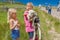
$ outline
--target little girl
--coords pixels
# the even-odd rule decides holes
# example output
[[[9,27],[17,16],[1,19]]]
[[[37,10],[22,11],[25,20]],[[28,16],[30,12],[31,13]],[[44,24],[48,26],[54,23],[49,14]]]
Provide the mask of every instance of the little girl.
[[[32,21],[28,20],[28,17],[27,17],[29,13],[30,12],[28,11],[33,9],[33,7],[32,3],[27,3],[26,10],[24,13],[24,19],[26,28],[26,32],[27,32],[29,36],[29,40],[33,40],[34,32],[34,27],[32,25]]]
[[[20,35],[19,30],[20,25],[17,19],[16,14],[16,10],[9,9],[11,10],[7,12],[9,12],[9,21],[11,33],[12,40],[19,40]]]

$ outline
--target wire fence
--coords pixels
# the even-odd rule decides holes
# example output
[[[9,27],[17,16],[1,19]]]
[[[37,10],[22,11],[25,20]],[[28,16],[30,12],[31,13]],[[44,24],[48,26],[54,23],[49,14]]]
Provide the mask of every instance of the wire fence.
[[[21,7],[17,6],[13,7],[4,6],[0,6],[0,11],[8,11],[9,8],[14,8],[18,10],[24,9],[25,11],[25,6],[19,6]]]

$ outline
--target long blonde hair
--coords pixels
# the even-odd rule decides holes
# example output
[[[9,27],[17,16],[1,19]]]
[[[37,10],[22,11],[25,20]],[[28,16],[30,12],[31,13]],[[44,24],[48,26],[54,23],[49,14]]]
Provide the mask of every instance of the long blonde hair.
[[[11,17],[12,13],[16,13],[16,9],[12,8],[9,8],[11,9],[8,9],[7,18],[7,22],[8,24]]]

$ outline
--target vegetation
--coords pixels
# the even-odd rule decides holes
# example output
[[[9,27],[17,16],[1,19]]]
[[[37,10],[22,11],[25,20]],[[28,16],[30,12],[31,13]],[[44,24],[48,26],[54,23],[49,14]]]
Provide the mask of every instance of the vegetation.
[[[49,36],[48,31],[52,28],[50,27],[54,27],[56,31],[56,32],[60,33],[60,20],[56,18],[54,18],[50,15],[46,13],[43,11],[39,10],[39,8],[34,8],[34,9],[38,14],[40,18],[40,22],[42,35],[42,40],[50,40],[50,34]],[[10,33],[11,33],[9,28],[9,24],[7,22],[7,11],[0,11],[0,40],[11,40],[11,38]],[[28,38],[29,38],[27,33],[25,31],[25,26],[24,22],[23,15],[25,9],[17,9],[17,16],[21,25],[20,28],[20,39],[23,40],[28,40]],[[12,5],[8,4],[10,5],[5,5],[10,8],[11,7],[19,6],[18,4],[10,4]],[[47,23],[49,20],[50,23],[49,24]],[[20,5],[20,7],[21,6],[23,5]],[[0,8],[0,10],[1,10],[1,9]]]

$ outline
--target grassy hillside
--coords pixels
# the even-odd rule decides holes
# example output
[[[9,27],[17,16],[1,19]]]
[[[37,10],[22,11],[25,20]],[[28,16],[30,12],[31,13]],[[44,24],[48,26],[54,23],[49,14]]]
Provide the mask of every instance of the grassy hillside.
[[[34,8],[34,9],[38,14],[40,18],[40,21],[41,25],[40,23],[41,27],[42,35],[42,40],[51,40],[50,37],[50,35],[48,33],[49,30],[51,30],[51,27],[54,27],[56,31],[56,32],[60,33],[60,20],[57,19],[52,17],[52,16],[48,14],[43,11],[39,10],[38,8]],[[10,32],[9,25],[7,23],[7,12],[5,11],[0,11],[0,39],[3,40],[11,40]],[[20,28],[21,35],[20,39],[23,40],[28,40],[28,35],[25,31],[24,19],[23,18],[24,9],[18,9],[17,12],[17,16],[21,25]],[[12,4],[11,7],[13,6]],[[15,4],[14,6],[16,6]]]

